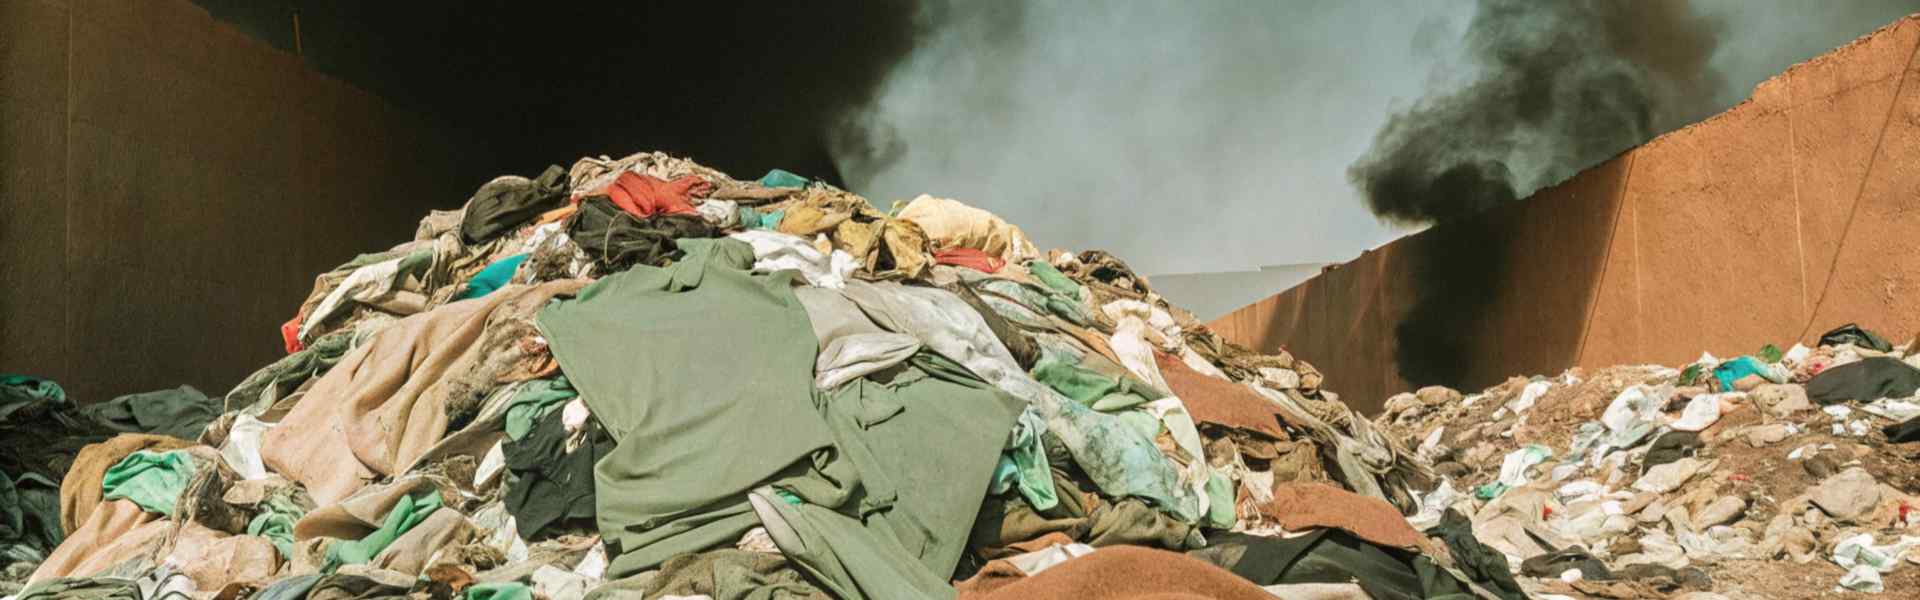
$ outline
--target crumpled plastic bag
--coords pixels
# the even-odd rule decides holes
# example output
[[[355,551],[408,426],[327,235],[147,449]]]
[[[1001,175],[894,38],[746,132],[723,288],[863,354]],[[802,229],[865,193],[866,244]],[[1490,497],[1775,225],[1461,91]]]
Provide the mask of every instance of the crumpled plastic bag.
[[[1610,404],[1602,416],[1601,421],[1607,428],[1608,434],[1603,440],[1607,447],[1627,449],[1651,433],[1661,422],[1661,408],[1673,394],[1673,386],[1663,385],[1653,389],[1642,385],[1635,385],[1621,392]]]

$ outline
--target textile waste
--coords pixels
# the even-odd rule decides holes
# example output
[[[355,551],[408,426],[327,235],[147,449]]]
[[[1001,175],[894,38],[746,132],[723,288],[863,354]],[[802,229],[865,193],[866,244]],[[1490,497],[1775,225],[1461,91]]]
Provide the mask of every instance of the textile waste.
[[[1432,469],[1388,427],[1351,412],[1311,365],[1284,352],[1260,354],[1221,339],[1107,252],[1041,251],[1018,226],[962,202],[924,195],[889,211],[847,191],[782,170],[744,181],[681,158],[651,151],[490,180],[461,208],[426,214],[411,240],[355,257],[322,274],[278,334],[288,353],[215,398],[187,387],[81,406],[50,381],[11,375],[0,380],[0,510],[1,596],[12,598],[431,598],[571,600],[585,598],[1144,598],[1179,592],[1222,598],[1521,598],[1510,574],[1457,519],[1423,535],[1404,518],[1431,506]],[[1869,543],[1852,559],[1874,566]]]

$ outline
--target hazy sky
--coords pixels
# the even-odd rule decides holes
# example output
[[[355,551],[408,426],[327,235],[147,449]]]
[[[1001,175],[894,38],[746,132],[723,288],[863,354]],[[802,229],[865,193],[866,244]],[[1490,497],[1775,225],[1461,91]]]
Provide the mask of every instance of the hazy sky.
[[[1042,247],[1106,248],[1147,274],[1235,270],[1298,262],[1340,262],[1403,234],[1369,215],[1346,178],[1347,167],[1365,152],[1383,121],[1431,89],[1443,89],[1472,77],[1459,48],[1474,2],[1412,0],[1227,2],[1067,1],[1031,3],[931,0],[921,16],[928,28],[914,51],[893,68],[858,127],[845,128],[833,159],[851,187],[882,206],[923,193],[953,197],[993,211],[1024,227]],[[1919,9],[1920,1],[1695,0],[1695,9],[1725,20],[1726,31],[1711,61],[1727,81],[1718,105],[1731,107],[1762,79]]]

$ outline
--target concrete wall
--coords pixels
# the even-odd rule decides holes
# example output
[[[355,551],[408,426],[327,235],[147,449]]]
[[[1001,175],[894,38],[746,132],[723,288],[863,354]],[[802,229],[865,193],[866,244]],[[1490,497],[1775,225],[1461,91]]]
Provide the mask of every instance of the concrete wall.
[[[1375,411],[1388,395],[1415,387],[1395,369],[1395,332],[1411,304],[1419,257],[1451,251],[1441,243],[1458,229],[1482,229],[1488,256],[1500,263],[1491,298],[1458,344],[1471,358],[1460,385],[1474,390],[1517,374],[1553,374],[1566,368],[1642,362],[1683,363],[1706,351],[1722,356],[1750,353],[1766,343],[1812,342],[1833,326],[1856,321],[1899,342],[1920,332],[1920,86],[1913,57],[1920,48],[1920,21],[1908,18],[1758,85],[1751,99],[1712,119],[1661,137],[1523,201],[1480,215],[1473,223],[1412,235],[1211,323],[1226,337],[1262,350],[1283,345],[1327,374],[1328,386],[1357,408]]]
[[[303,68],[298,59],[241,34],[184,0],[8,0],[0,3],[0,282],[0,371],[53,377],[81,402],[188,383],[217,394],[282,353],[277,331],[311,287],[313,275],[364,251],[404,241],[427,205],[457,205],[464,197],[445,197],[467,183],[452,179],[454,148],[415,117],[392,109],[377,97]]]

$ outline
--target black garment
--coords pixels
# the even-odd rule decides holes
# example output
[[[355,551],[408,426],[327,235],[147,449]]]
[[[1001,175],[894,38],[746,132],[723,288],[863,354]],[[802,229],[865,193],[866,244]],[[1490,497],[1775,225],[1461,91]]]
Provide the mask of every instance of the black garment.
[[[1697,432],[1671,431],[1656,437],[1644,459],[1643,472],[1660,465],[1674,462],[1691,455],[1703,445]]]
[[[82,413],[101,426],[119,432],[160,434],[186,440],[197,440],[206,426],[222,412],[222,406],[195,388],[184,385],[178,388],[123,396],[107,402],[87,406],[81,409]]]
[[[460,227],[461,238],[465,244],[482,243],[516,228],[544,211],[556,208],[567,192],[566,170],[557,165],[549,167],[534,181],[518,177],[501,177],[484,184],[467,203]]]
[[[1889,442],[1898,443],[1920,441],[1920,417],[1915,417],[1903,422],[1887,426],[1882,430]]]
[[[1527,596],[1511,573],[1510,566],[1504,554],[1483,544],[1473,534],[1471,521],[1459,511],[1449,509],[1443,514],[1441,522],[1429,531],[1430,535],[1443,541],[1456,562],[1456,567],[1492,593],[1506,600],[1525,600]]]
[[[1522,574],[1534,577],[1557,577],[1569,570],[1577,569],[1582,575],[1583,579],[1594,580],[1613,580],[1614,575],[1603,562],[1597,559],[1583,549],[1577,548],[1568,548],[1526,559],[1522,563]]]
[[[1870,349],[1881,352],[1887,352],[1891,350],[1891,346],[1880,336],[1853,323],[1849,323],[1827,332],[1820,338],[1820,345],[1827,346],[1835,346],[1850,343],[1858,347]]]
[[[1210,550],[1195,552],[1196,556],[1214,562],[1239,550],[1238,558],[1223,566],[1235,574],[1258,585],[1356,582],[1371,597],[1377,600],[1416,600],[1436,598],[1472,599],[1473,595],[1467,588],[1425,557],[1398,549],[1374,545],[1342,530],[1321,529],[1293,538],[1262,537],[1238,533],[1226,533],[1213,536]]]
[[[1808,397],[1819,404],[1828,405],[1850,401],[1869,402],[1884,398],[1903,398],[1911,396],[1920,388],[1920,370],[1892,357],[1870,357],[1857,362],[1830,368],[1815,376],[1805,387]]]
[[[716,238],[721,233],[697,215],[662,215],[641,219],[619,208],[605,195],[582,198],[578,211],[570,218],[566,227],[571,240],[599,265],[603,273],[623,271],[636,265],[664,266],[681,255],[675,243],[678,238]]]
[[[1657,590],[1690,589],[1703,591],[1712,589],[1712,579],[1703,571],[1697,568],[1689,567],[1677,570],[1667,566],[1652,564],[1637,564],[1624,567],[1613,573],[1616,579],[1629,580],[1647,584]]]
[[[539,540],[543,529],[570,519],[593,519],[595,515],[594,465],[615,447],[613,439],[595,420],[589,419],[583,433],[587,439],[570,454],[566,447],[569,435],[565,428],[563,410],[552,410],[523,440],[506,442],[502,446],[506,469],[514,476],[508,480],[504,501],[508,512],[513,515],[520,536],[530,541]]]
[[[410,588],[387,584],[365,576],[335,574],[322,577],[313,586],[307,598],[311,600],[358,600],[407,599]]]

